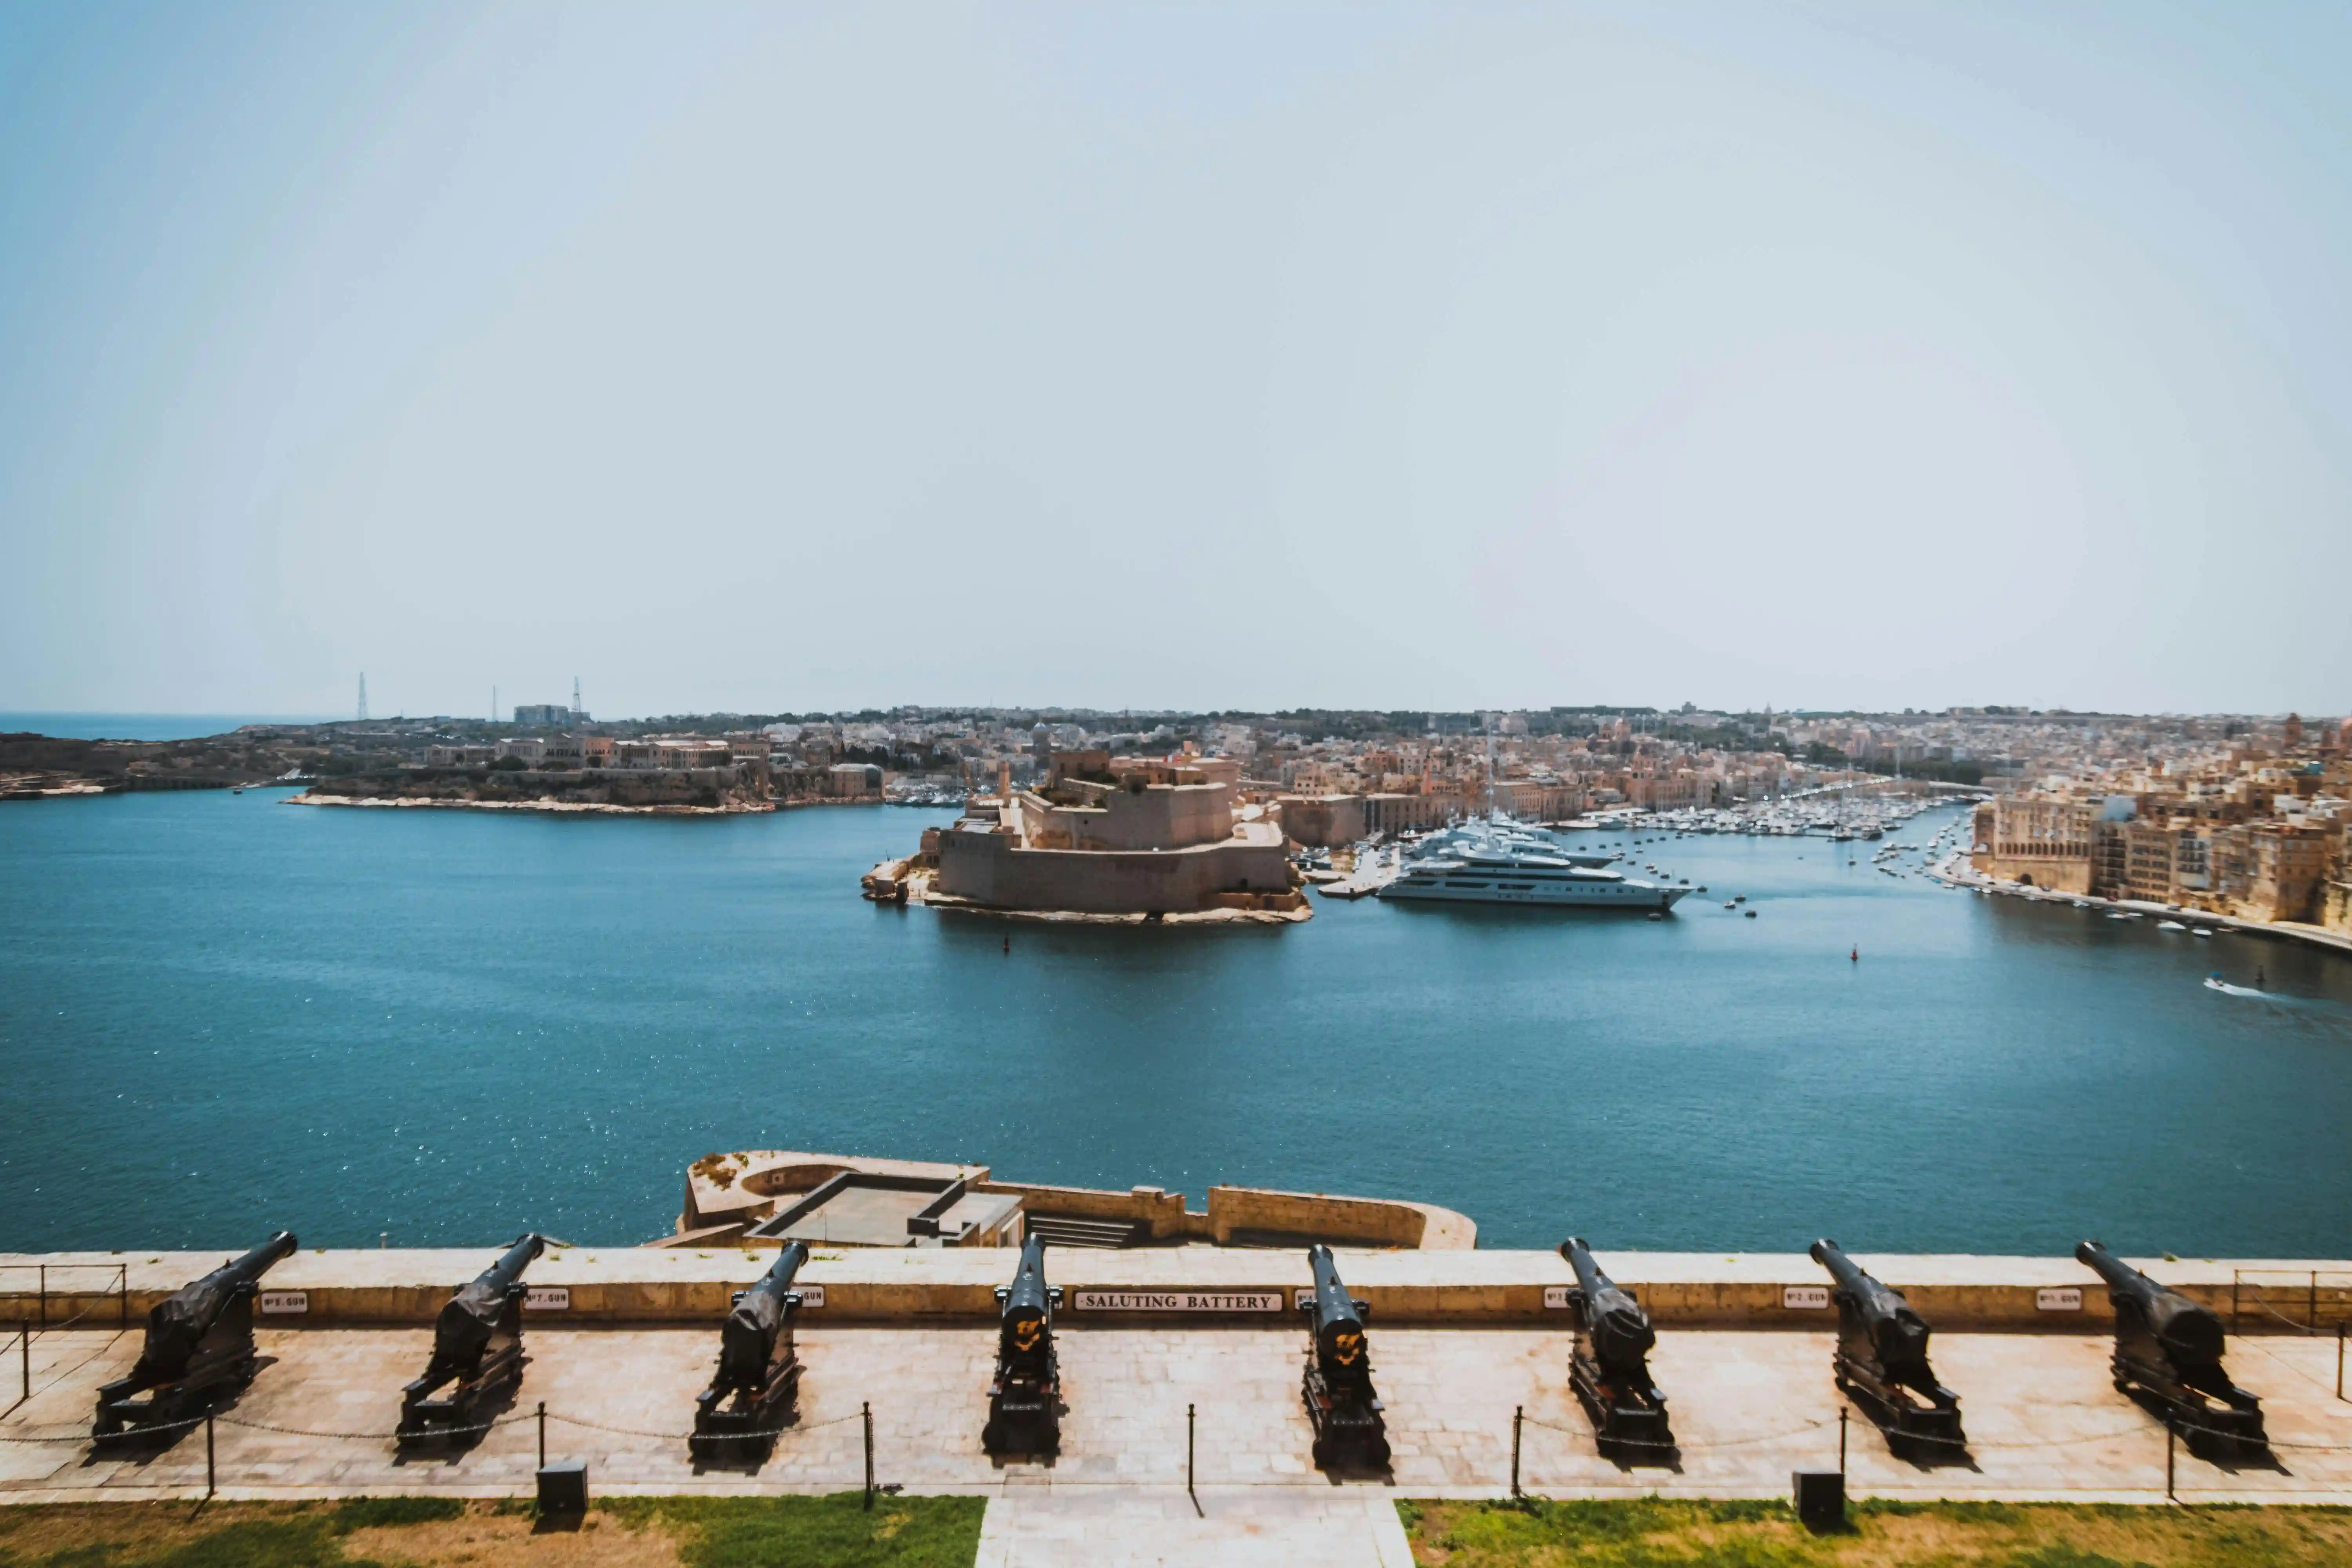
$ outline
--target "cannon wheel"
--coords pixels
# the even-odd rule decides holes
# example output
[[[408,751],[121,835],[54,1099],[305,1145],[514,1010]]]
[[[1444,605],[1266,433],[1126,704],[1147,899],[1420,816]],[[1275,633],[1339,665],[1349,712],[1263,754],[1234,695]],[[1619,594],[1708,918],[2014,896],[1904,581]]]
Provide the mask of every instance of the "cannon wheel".
[[[983,1427],[982,1439],[983,1447],[992,1453],[999,1449],[1003,1443],[1003,1430],[1001,1425],[992,1418]]]

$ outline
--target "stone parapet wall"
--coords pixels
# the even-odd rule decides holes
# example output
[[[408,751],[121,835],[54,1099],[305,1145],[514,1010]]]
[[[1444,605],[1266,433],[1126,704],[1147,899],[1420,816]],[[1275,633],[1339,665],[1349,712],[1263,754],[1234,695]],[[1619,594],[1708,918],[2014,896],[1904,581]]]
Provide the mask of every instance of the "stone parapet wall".
[[[1575,1280],[1564,1259],[1546,1250],[1339,1250],[1341,1276],[1383,1323],[1569,1327],[1562,1294]],[[769,1249],[735,1247],[623,1247],[554,1248],[528,1270],[530,1285],[562,1288],[565,1304],[532,1312],[530,1321],[559,1324],[713,1324],[725,1315],[733,1293],[759,1279],[773,1258]],[[1907,1297],[1937,1331],[2105,1331],[2113,1319],[2103,1283],[2072,1258],[1858,1255],[1856,1262]],[[1115,1311],[1084,1307],[1084,1291],[1236,1295],[1294,1292],[1312,1282],[1303,1250],[1166,1247],[1122,1250],[1051,1249],[1048,1277],[1067,1292],[1066,1325],[1176,1321],[1289,1328],[1288,1311]],[[798,1281],[824,1291],[811,1322],[905,1324],[992,1321],[1013,1264],[999,1249],[818,1248]],[[1819,1330],[1835,1321],[1830,1308],[1795,1304],[1830,1284],[1827,1274],[1805,1256],[1601,1253],[1602,1268],[1643,1301],[1659,1326]],[[304,1311],[264,1315],[271,1326],[428,1325],[452,1292],[497,1258],[499,1243],[464,1249],[303,1251],[278,1265],[264,1281],[268,1292],[301,1292]],[[118,1265],[129,1277],[128,1315],[134,1329],[163,1296],[224,1261],[236,1251],[0,1256],[0,1319],[39,1321],[31,1265],[50,1267],[47,1321],[111,1325],[121,1310],[110,1289]],[[2352,1260],[2130,1260],[2225,1317],[2238,1332],[2298,1332],[2263,1304],[2300,1319],[2315,1295],[2323,1325],[2352,1312]],[[2079,1292],[2079,1306],[2054,1310],[2042,1291]]]

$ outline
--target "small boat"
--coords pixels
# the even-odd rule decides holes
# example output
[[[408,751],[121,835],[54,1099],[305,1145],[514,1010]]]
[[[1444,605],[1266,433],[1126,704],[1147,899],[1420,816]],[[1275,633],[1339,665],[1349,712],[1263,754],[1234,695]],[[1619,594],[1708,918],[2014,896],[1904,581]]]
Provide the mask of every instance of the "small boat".
[[[2212,928],[2193,928],[2192,934],[2197,937],[2205,938],[2210,938],[2213,935]]]
[[[2156,929],[2169,931],[2183,931],[2188,929],[2183,923],[2174,921],[2167,920],[2158,921]]]
[[[1753,909],[1748,909],[1744,912],[1746,918],[1757,918],[1757,910]]]
[[[1723,906],[1727,910],[1732,910],[1738,908],[1737,902],[1732,901],[1726,901]]]
[[[1646,917],[1649,921],[1661,921],[1664,917],[1659,911],[1652,910]]]

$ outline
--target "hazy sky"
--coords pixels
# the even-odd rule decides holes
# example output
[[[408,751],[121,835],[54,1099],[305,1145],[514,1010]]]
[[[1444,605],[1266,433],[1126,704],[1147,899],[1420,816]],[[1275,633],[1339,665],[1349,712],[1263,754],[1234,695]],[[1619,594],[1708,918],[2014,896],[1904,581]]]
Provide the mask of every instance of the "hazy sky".
[[[1160,706],[1976,703],[2340,712],[2352,703],[2351,7],[1985,5],[55,5],[0,3],[0,709],[343,711],[362,668],[378,715],[566,699],[575,673],[598,712],[799,710],[906,701]]]

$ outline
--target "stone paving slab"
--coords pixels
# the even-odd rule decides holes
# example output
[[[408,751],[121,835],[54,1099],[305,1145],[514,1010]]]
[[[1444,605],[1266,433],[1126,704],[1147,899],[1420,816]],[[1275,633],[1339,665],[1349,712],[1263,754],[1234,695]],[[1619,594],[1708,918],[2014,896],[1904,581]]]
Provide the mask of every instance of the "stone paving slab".
[[[378,1493],[528,1494],[537,1459],[536,1404],[547,1403],[549,1455],[588,1459],[593,1489],[605,1493],[837,1491],[863,1483],[863,1405],[872,1405],[877,1479],[913,1491],[1055,1497],[1062,1509],[1090,1491],[1130,1500],[1098,1504],[1111,1520],[1151,1491],[1183,1498],[1188,1405],[1202,1494],[1321,1496],[1496,1496],[1509,1486],[1513,1408],[1524,1405],[1522,1483],[1547,1495],[1786,1496],[1791,1468],[1834,1467],[1838,1435],[1829,1332],[1668,1331],[1653,1360],[1684,1449],[1679,1469],[1622,1468],[1600,1458],[1566,1381],[1567,1334],[1519,1329],[1373,1329],[1372,1348],[1396,1458],[1385,1483],[1338,1487],[1312,1468],[1298,1386],[1304,1335],[1294,1329],[1065,1330],[1060,1338],[1066,1400],[1062,1456],[1052,1465],[993,1461],[979,1447],[994,1336],[964,1329],[804,1329],[802,1418],[758,1473],[694,1465],[685,1448],[694,1397],[714,1366],[718,1334],[700,1329],[530,1330],[530,1364],[507,1422],[462,1452],[402,1457],[390,1440],[402,1385],[424,1365],[431,1337],[425,1330],[264,1330],[259,1340],[269,1363],[214,1432],[223,1493],[245,1498]],[[1960,1393],[1976,1467],[1924,1470],[1891,1458],[1878,1435],[1857,1418],[1848,1433],[1850,1485],[1857,1495],[2146,1500],[2163,1495],[2165,1432],[2110,1386],[2105,1340],[2085,1335],[1948,1334],[1935,1341],[1938,1373]],[[201,1431],[155,1454],[91,1456],[84,1441],[96,1386],[136,1359],[138,1334],[77,1330],[41,1336],[33,1348],[34,1399],[0,1420],[0,1439],[58,1434],[77,1439],[51,1446],[0,1440],[0,1497],[186,1496],[205,1484]],[[2229,1472],[2179,1452],[2180,1495],[2212,1500],[2352,1500],[2352,1405],[2334,1398],[2335,1342],[2269,1336],[2232,1340],[2230,1366],[2263,1400],[2282,1466]]]
[[[1413,1568],[1409,1542],[1389,1492],[1379,1489],[1244,1490],[1206,1489],[1194,1500],[1180,1490],[1109,1489],[1077,1491],[1046,1485],[1012,1488],[990,1500],[974,1568],[1297,1568],[1307,1563],[1326,1568]]]

